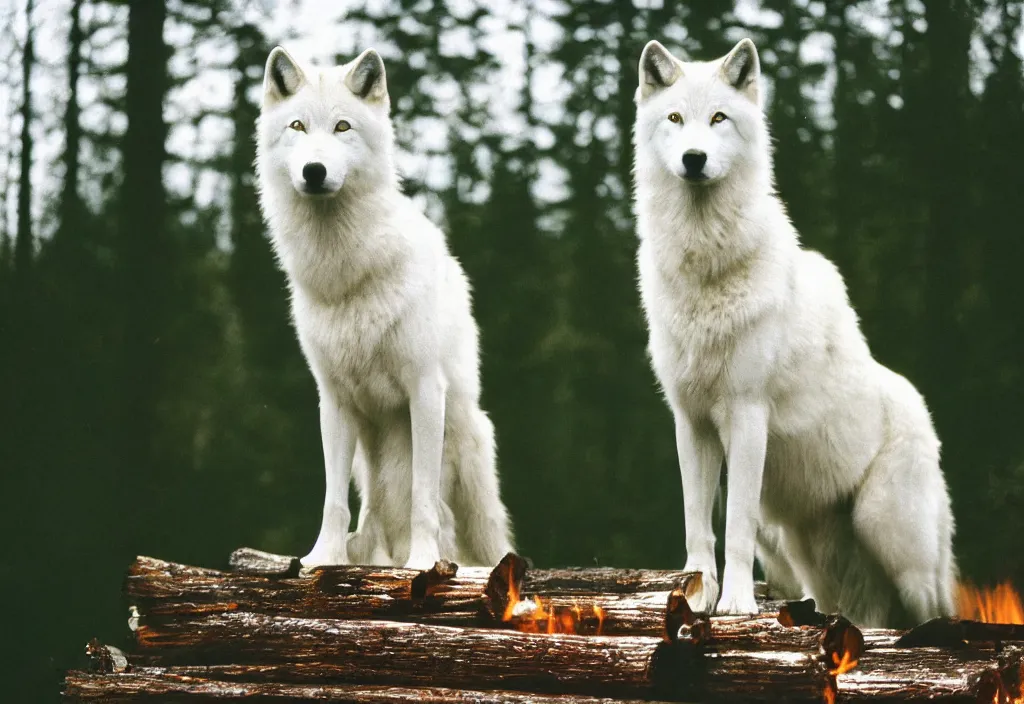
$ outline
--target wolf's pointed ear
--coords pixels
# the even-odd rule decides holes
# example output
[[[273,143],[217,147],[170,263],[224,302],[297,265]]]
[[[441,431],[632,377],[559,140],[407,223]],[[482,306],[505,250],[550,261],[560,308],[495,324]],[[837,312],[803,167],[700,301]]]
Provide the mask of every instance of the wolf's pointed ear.
[[[353,61],[353,66],[345,78],[345,85],[357,96],[368,101],[379,101],[387,96],[386,74],[383,61],[379,54],[371,48],[366,50]]]
[[[721,68],[722,76],[727,83],[756,103],[758,102],[760,67],[757,49],[751,39],[743,38],[724,59]]]
[[[266,63],[264,79],[264,104],[272,104],[294,95],[306,82],[305,75],[297,63],[286,50],[277,45],[271,52]]]
[[[641,99],[645,98],[657,91],[670,86],[682,76],[682,71],[678,60],[661,44],[655,40],[651,40],[645,47],[642,53],[639,64],[639,91]]]

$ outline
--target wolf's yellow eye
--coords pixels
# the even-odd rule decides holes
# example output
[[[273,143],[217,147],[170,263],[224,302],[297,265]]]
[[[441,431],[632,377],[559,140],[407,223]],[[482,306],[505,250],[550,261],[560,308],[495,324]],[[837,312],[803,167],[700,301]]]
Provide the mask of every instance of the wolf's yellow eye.
[[[720,112],[716,112],[713,116],[711,120],[712,125],[721,123],[727,119],[727,117],[724,113]]]
[[[335,127],[335,132],[344,132],[348,131],[351,127],[350,123],[345,120],[340,120]]]
[[[682,116],[677,112],[673,112],[668,115],[669,121],[677,124],[682,123]]]
[[[295,130],[299,132],[305,132],[306,129],[303,123],[299,120],[295,120],[289,124],[289,128]]]

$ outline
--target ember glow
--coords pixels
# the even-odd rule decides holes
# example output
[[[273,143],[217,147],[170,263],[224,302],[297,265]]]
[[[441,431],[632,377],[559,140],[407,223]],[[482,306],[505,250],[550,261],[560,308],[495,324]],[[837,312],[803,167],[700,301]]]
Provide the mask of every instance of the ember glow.
[[[1008,581],[993,588],[978,588],[968,583],[959,586],[959,614],[961,618],[989,623],[1014,624],[1024,625],[1024,606],[1020,595]]]

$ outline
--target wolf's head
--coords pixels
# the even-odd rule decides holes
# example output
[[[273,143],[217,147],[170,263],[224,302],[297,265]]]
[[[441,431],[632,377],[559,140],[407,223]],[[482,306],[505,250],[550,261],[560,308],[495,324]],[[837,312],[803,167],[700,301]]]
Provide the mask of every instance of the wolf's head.
[[[383,61],[375,50],[369,48],[347,65],[322,69],[301,65],[284,48],[276,47],[270,54],[265,67],[263,99],[258,131],[258,166],[262,178],[290,184],[299,195],[311,198],[323,198],[360,187],[370,187],[394,178],[393,152],[393,133],[389,117],[390,104]]]
[[[709,62],[682,62],[656,41],[650,41],[643,50],[639,65],[639,85],[635,99],[638,107],[635,135],[638,170],[656,169],[666,171],[695,187],[711,185],[742,172],[760,174],[770,169],[767,130],[761,107],[760,65],[757,51],[751,39],[743,39],[724,58]]]

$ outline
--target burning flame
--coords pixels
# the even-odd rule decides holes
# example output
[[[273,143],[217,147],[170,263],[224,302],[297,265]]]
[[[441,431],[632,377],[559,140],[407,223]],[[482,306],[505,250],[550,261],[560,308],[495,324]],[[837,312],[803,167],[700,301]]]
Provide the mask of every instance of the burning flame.
[[[858,663],[858,658],[851,655],[849,651],[844,651],[841,657],[838,653],[832,653],[832,658],[834,666],[829,673],[836,676],[846,673],[855,668]]]
[[[1024,606],[1020,595],[1008,581],[993,588],[978,588],[969,583],[961,584],[959,588],[959,610],[961,618],[991,623],[1014,624],[1024,625]]]
[[[528,633],[567,634],[576,634],[585,617],[584,607],[575,602],[570,606],[556,606],[536,596],[526,600],[522,599],[516,580],[509,580],[508,599],[502,620],[513,623],[517,630]],[[595,604],[586,608],[597,621],[596,635],[601,635],[606,614],[601,606]]]

